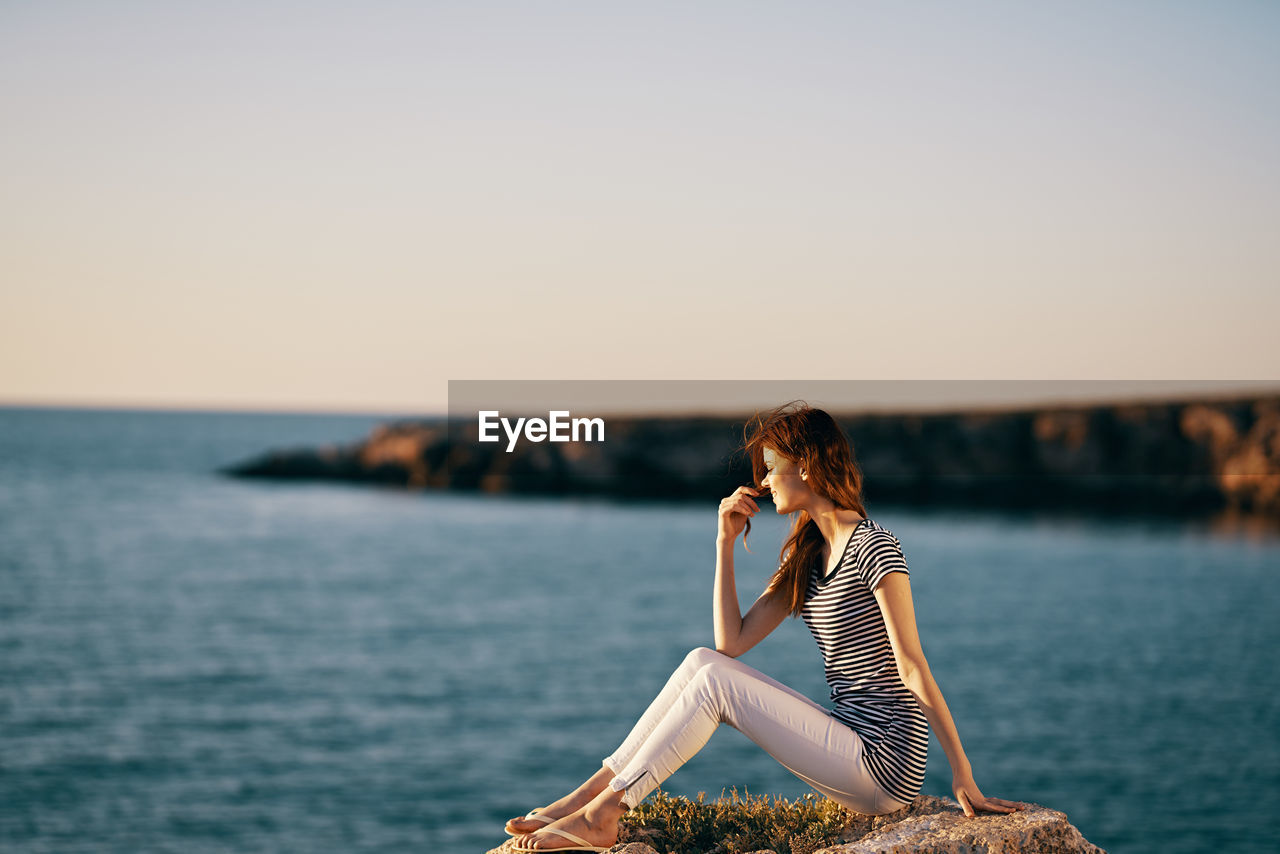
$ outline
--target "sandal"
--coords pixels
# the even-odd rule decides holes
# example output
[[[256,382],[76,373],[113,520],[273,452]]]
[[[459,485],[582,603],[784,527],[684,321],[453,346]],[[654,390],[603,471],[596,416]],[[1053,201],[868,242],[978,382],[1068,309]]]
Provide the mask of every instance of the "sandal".
[[[529,848],[518,845],[513,845],[510,850],[524,854],[549,854],[549,852],[577,852],[581,851],[594,852],[608,852],[612,846],[606,847],[593,846],[584,839],[562,829],[547,827],[536,832],[546,832],[559,834],[574,842],[581,843],[581,846],[571,846],[555,848]]]

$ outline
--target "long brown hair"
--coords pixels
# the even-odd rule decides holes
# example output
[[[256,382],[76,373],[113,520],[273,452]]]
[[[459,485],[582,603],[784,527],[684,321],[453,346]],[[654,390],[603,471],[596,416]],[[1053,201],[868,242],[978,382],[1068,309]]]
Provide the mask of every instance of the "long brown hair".
[[[745,424],[743,450],[751,462],[754,485],[760,489],[767,472],[762,453],[765,446],[804,467],[808,474],[807,484],[811,490],[831,501],[837,508],[853,510],[867,517],[862,500],[863,476],[844,431],[826,411],[793,400],[763,414],[758,412]],[[766,596],[786,596],[793,618],[800,615],[811,573],[818,571],[825,541],[819,528],[807,511],[797,512],[790,534],[779,553],[780,563],[766,589]],[[743,536],[744,547],[751,523],[748,518]]]

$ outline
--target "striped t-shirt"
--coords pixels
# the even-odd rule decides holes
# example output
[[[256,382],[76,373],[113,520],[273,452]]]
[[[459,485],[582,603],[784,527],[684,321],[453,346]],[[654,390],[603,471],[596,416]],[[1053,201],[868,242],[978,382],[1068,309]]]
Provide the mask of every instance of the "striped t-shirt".
[[[909,802],[919,793],[924,779],[929,733],[927,720],[916,700],[898,676],[896,661],[873,589],[891,571],[909,572],[898,539],[888,530],[869,518],[861,520],[848,541],[838,565],[824,578],[820,578],[821,566],[811,573],[802,614],[823,656],[825,674],[835,706],[828,714],[849,726],[863,738],[868,766],[876,780],[899,801]]]

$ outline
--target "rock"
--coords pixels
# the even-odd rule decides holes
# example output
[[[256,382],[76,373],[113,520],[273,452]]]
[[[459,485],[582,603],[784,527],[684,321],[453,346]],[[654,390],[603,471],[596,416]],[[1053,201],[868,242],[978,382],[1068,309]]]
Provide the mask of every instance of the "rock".
[[[1026,809],[1008,814],[982,813],[972,817],[965,816],[958,803],[951,799],[920,797],[903,820],[878,828],[854,841],[815,850],[814,854],[950,854],[1003,854],[1009,852],[1051,852],[1055,854],[1106,854],[1101,849],[1085,840],[1080,831],[1068,822],[1066,814],[1040,805],[1029,804]]]
[[[967,818],[957,802],[948,798],[921,796],[901,811],[885,816],[863,816],[851,813],[849,823],[838,844],[811,850],[811,854],[1013,854],[1019,852],[1050,854],[1106,854],[1103,850],[1087,841],[1077,829],[1068,822],[1066,814],[1040,805],[1028,804],[1026,809],[1008,814],[981,813]],[[610,847],[609,854],[669,854],[643,842],[631,841]],[[512,839],[487,854],[510,854]],[[760,849],[750,854],[777,854],[769,849]]]

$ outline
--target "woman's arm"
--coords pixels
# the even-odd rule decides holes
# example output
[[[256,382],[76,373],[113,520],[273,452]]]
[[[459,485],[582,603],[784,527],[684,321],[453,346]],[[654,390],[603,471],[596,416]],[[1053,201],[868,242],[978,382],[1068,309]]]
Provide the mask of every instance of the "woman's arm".
[[[758,597],[744,617],[741,614],[734,576],[733,556],[735,539],[718,536],[716,545],[717,555],[713,616],[716,650],[735,658],[743,654],[769,635],[785,618],[789,609],[782,596],[768,594],[767,590]]]
[[[716,567],[714,583],[713,618],[716,650],[728,655],[734,655],[733,648],[737,641],[743,623],[734,576],[733,555],[736,537],[728,537],[721,535],[716,540]]]
[[[734,575],[733,553],[737,536],[743,529],[749,517],[760,512],[754,498],[760,491],[753,487],[739,487],[733,494],[722,500],[719,511],[716,547],[717,558],[713,602],[713,620],[716,650],[732,657],[740,656],[758,643],[778,626],[789,611],[781,596],[772,596],[762,593],[743,618],[741,614]]]
[[[984,797],[974,781],[971,767],[962,747],[955,725],[941,692],[931,674],[918,637],[908,575],[902,572],[889,572],[876,587],[874,593],[882,613],[901,679],[917,700],[946,754],[953,773],[953,790],[966,815],[974,815],[977,809],[1005,813],[1024,808],[1022,804],[995,798]]]

